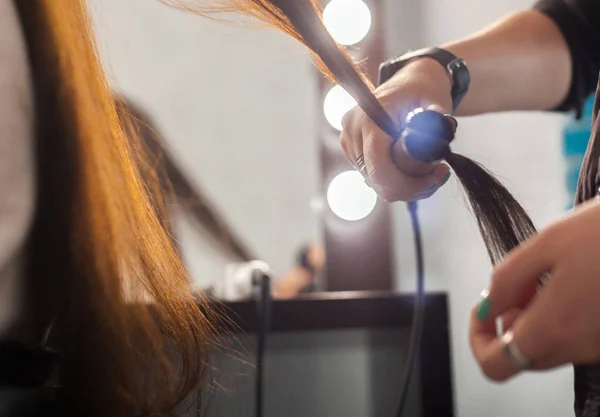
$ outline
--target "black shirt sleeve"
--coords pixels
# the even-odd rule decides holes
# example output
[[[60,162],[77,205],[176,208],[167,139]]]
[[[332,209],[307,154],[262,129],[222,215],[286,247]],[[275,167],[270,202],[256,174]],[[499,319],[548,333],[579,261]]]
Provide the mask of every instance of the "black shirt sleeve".
[[[561,111],[576,110],[579,118],[585,100],[594,90],[598,82],[598,76],[600,69],[600,0],[538,0],[533,7],[553,20],[561,31],[569,47],[571,55],[573,72],[571,86],[568,94],[563,102],[556,110]]]

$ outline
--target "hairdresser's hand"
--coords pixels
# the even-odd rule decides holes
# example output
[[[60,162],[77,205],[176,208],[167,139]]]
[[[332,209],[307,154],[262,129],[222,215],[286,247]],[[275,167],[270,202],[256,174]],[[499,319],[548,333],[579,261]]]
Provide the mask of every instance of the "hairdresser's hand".
[[[450,175],[449,167],[442,163],[432,166],[425,166],[410,158],[403,150],[399,142],[391,149],[392,139],[376,126],[360,108],[355,108],[346,114],[343,121],[343,131],[340,138],[341,145],[351,165],[356,168],[356,159],[363,154],[371,185],[380,197],[388,201],[409,201],[428,197],[447,181]],[[375,94],[391,116],[399,123],[403,122],[411,111],[419,107],[432,109],[446,114],[451,108],[451,82],[444,68],[438,63],[429,59],[420,59],[409,64],[376,90]],[[408,176],[400,168],[405,167],[408,172],[416,163],[421,170],[426,169],[420,176]]]
[[[583,364],[600,362],[600,201],[595,200],[580,207],[570,216],[546,229],[512,252],[494,271],[488,296],[473,310],[470,332],[470,342],[475,357],[486,376],[494,380],[501,381],[513,376],[518,370],[502,351],[494,323],[495,317],[503,317],[504,329],[513,328],[515,344],[523,354],[533,362],[533,369],[547,369],[568,363]],[[537,294],[536,289],[539,277],[546,272],[551,274],[545,287]]]

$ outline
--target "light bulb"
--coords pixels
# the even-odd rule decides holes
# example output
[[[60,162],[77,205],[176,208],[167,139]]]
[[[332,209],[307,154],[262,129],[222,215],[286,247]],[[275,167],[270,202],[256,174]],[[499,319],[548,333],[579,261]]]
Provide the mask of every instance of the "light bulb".
[[[361,41],[369,32],[371,25],[371,14],[367,5],[361,0],[331,0],[324,9],[323,16],[324,23],[328,31],[337,42],[343,45],[353,45]]]
[[[329,186],[327,192],[327,202],[333,213],[344,220],[351,221],[355,221],[363,219],[369,215],[375,207],[377,202],[377,195],[371,188],[366,185],[362,176],[359,172],[353,170],[343,172],[334,177]]]
[[[330,125],[339,131],[342,131],[342,119],[347,112],[357,105],[357,104],[353,97],[340,86],[337,85],[332,88],[329,91],[326,95],[324,100],[323,107],[324,114]]]

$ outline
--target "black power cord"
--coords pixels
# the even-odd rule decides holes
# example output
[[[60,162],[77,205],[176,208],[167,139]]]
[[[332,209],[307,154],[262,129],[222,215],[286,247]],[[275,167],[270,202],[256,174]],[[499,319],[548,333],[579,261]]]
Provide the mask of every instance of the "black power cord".
[[[408,351],[400,387],[400,397],[396,417],[403,417],[407,401],[408,395],[421,346],[425,312],[424,299],[424,262],[421,231],[418,215],[418,207],[417,202],[409,202],[408,207],[412,225],[416,260],[417,278],[417,286],[414,300],[412,324]],[[252,274],[253,285],[256,289],[255,298],[257,305],[257,361],[255,387],[255,417],[263,417],[264,409],[264,360],[268,333],[270,328],[272,304],[271,289],[271,278],[264,268],[256,268]]]
[[[429,110],[417,109],[408,116],[400,138],[401,144],[405,150],[412,158],[425,164],[429,164],[442,159],[450,150],[449,146],[454,138],[456,124],[451,121],[451,116]],[[413,315],[407,359],[402,377],[400,389],[400,397],[396,417],[403,417],[407,401],[409,387],[412,381],[413,372],[417,362],[421,346],[425,312],[424,297],[424,260],[421,231],[418,214],[418,208],[417,201],[408,202],[408,209],[410,214],[413,233],[416,262],[417,284],[414,300]]]
[[[416,202],[410,202],[408,204],[413,232],[417,272],[417,286],[414,300],[412,324],[406,363],[401,381],[399,403],[396,415],[398,417],[403,417],[408,397],[408,393],[412,380],[412,376],[418,360],[418,354],[420,350],[424,325],[425,306],[424,305],[424,264],[421,232],[418,214],[418,206]]]
[[[408,392],[412,382],[414,370],[418,361],[418,355],[421,345],[424,322],[425,309],[424,302],[424,265],[421,230],[418,215],[418,206],[416,202],[409,202],[408,207],[412,225],[416,259],[417,279],[417,286],[414,300],[412,324],[408,350],[400,386],[400,396],[396,417],[403,417],[408,397]],[[256,289],[255,298],[257,305],[257,359],[255,389],[255,417],[263,417],[264,409],[264,360],[268,333],[270,328],[272,304],[271,289],[271,278],[264,269],[256,268],[253,272],[252,279],[253,285]]]
[[[271,290],[271,277],[264,269],[258,268],[253,271],[253,284],[257,290],[255,299],[257,303],[257,358],[255,388],[255,417],[263,417],[264,409],[264,360],[266,348],[267,336],[270,328],[272,303]]]

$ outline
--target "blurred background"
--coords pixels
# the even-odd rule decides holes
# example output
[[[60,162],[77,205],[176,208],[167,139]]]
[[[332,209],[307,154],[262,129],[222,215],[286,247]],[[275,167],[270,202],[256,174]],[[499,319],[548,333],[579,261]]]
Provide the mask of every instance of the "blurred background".
[[[295,266],[298,249],[311,242],[323,242],[330,265],[368,250],[361,238],[361,222],[373,212],[381,217],[377,227],[390,231],[382,240],[382,251],[390,251],[383,272],[374,274],[374,282],[389,273],[392,290],[413,293],[415,285],[412,233],[404,203],[388,206],[374,200],[350,174],[337,176],[345,171],[327,156],[337,144],[335,131],[324,122],[340,117],[347,105],[343,97],[330,96],[329,108],[324,104],[329,87],[314,68],[305,48],[275,31],[225,25],[178,11],[152,0],[90,0],[102,59],[114,89],[145,109],[183,167],[254,257],[267,261],[278,278]],[[475,222],[454,179],[432,198],[421,203],[426,263],[426,290],[448,293],[455,411],[458,416],[563,416],[572,414],[572,369],[555,370],[551,374],[522,376],[501,386],[487,382],[478,370],[468,347],[467,328],[469,314],[489,280],[491,267]],[[590,124],[573,122],[569,115],[509,114],[461,119],[455,149],[488,167],[522,203],[540,228],[564,214],[571,206],[573,178],[580,162],[581,134]],[[384,50],[376,49],[373,63],[418,47],[434,45],[466,35],[506,13],[532,5],[528,0],[481,1],[477,0],[387,0],[379,2],[368,30],[376,30]],[[191,228],[183,216],[177,225],[177,236],[194,280],[202,288],[209,289],[224,276],[227,265],[237,260]],[[367,286],[344,288],[332,265],[330,283],[326,274],[317,284],[320,290],[376,289]],[[344,196],[330,189],[335,179],[363,196],[349,208]],[[333,245],[338,242],[357,241],[355,247]],[[361,53],[360,41],[352,48]],[[346,227],[345,235],[333,236]]]

